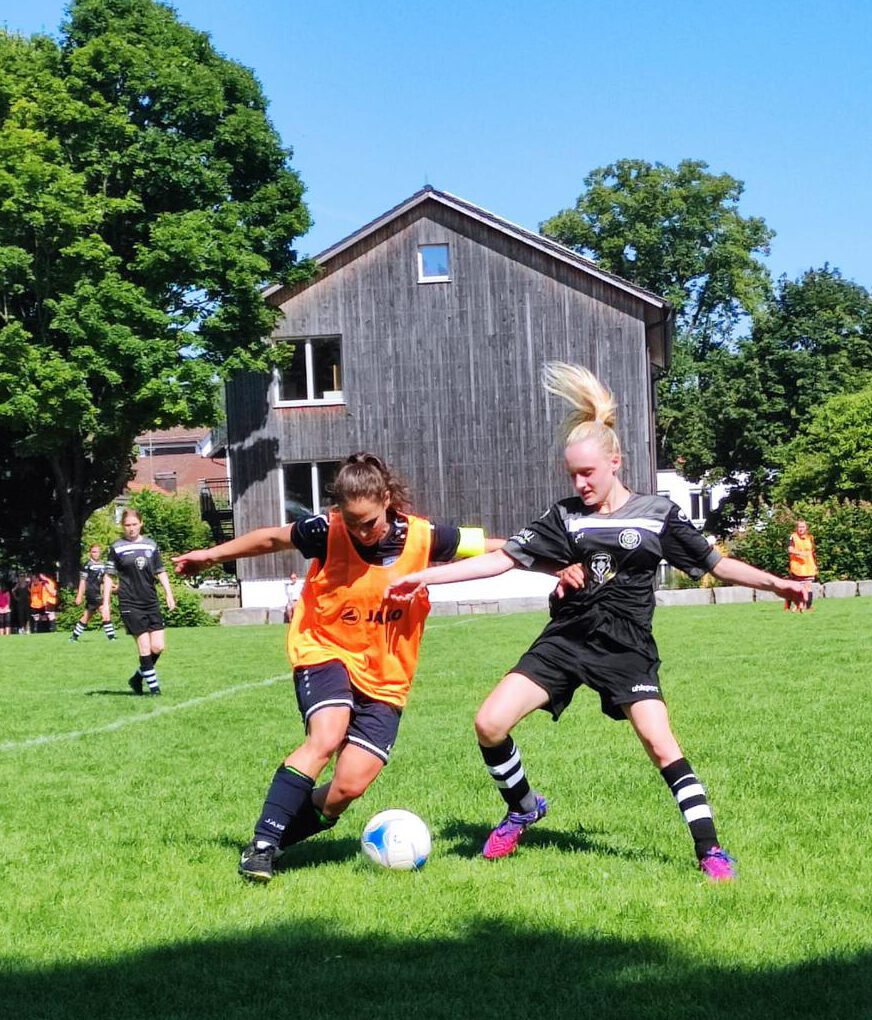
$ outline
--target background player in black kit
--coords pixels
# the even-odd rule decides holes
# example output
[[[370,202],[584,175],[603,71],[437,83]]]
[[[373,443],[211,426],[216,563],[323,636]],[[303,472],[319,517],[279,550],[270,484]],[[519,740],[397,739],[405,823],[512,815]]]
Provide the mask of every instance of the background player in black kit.
[[[70,642],[76,642],[84,632],[93,614],[99,609],[101,613],[104,632],[109,640],[115,640],[116,636],[110,616],[103,605],[102,591],[103,581],[107,566],[101,557],[101,547],[96,544],[89,548],[89,558],[82,566],[79,584],[74,602],[78,606],[85,602],[85,610],[75,626],[70,638]]]
[[[764,572],[713,550],[676,505],[664,497],[632,494],[620,481],[621,449],[614,427],[616,405],[611,393],[585,368],[556,363],[546,366],[546,389],[566,399],[574,408],[563,425],[566,466],[577,495],[554,504],[543,516],[513,536],[502,549],[474,560],[424,570],[395,582],[388,591],[394,597],[411,597],[421,586],[498,575],[513,567],[546,570],[562,567],[561,598],[552,597],[550,622],[516,666],[496,687],[478,711],[475,727],[484,761],[507,806],[507,814],[485,842],[484,857],[497,858],[513,853],[523,832],[547,813],[546,799],[531,788],[510,730],[534,709],[547,709],[556,720],[582,684],[599,693],[603,712],[614,719],[628,719],[671,791],[690,830],[701,870],[712,881],[728,881],[735,877],[734,860],[720,847],[706,794],[673,735],[658,678],[659,659],[651,628],[654,606],[653,579],[661,558],[697,578],[708,572],[725,581],[771,591],[796,603],[803,600],[801,585]]]
[[[141,534],[142,521],[138,510],[128,508],[123,512],[121,521],[125,537],[114,542],[109,549],[106,573],[103,580],[103,618],[108,617],[113,578],[117,576],[119,609],[126,628],[136,641],[139,655],[139,667],[127,682],[136,695],[142,695],[144,680],[151,695],[159,695],[161,691],[156,669],[156,663],[165,646],[164,622],[155,588],[156,580],[163,586],[168,610],[172,612],[175,608],[175,601],[166,571],[162,563],[160,552],[154,540]]]

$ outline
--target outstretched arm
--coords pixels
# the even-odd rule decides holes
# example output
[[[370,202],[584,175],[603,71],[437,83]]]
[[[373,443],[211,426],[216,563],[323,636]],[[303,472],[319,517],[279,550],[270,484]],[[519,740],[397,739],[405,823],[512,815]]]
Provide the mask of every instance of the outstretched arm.
[[[805,600],[805,594],[801,582],[787,580],[759,569],[732,557],[723,556],[711,570],[712,575],[728,583],[746,585],[759,590],[770,591],[791,602],[801,605]]]
[[[421,589],[430,584],[442,584],[497,576],[511,569],[517,563],[499,549],[485,554],[439,566],[429,567],[423,570],[400,578],[389,585],[386,591],[386,597],[401,600],[412,599]]]
[[[172,558],[176,573],[185,576],[192,576],[218,563],[293,549],[294,547],[290,537],[290,526],[255,529],[229,541],[203,550],[194,550]]]

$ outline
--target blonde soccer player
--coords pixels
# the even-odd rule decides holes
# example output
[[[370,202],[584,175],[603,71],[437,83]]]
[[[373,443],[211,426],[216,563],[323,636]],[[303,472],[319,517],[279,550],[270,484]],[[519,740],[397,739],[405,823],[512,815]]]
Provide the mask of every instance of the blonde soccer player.
[[[550,622],[514,668],[502,679],[477,712],[475,726],[484,763],[506,806],[506,815],[490,834],[482,852],[487,859],[502,858],[515,851],[524,832],[546,814],[547,802],[529,783],[512,731],[530,713],[543,708],[557,721],[581,685],[598,694],[603,713],[615,720],[628,719],[653,764],[659,770],[687,823],[701,871],[712,881],[728,881],[735,876],[735,863],[721,846],[706,791],[673,735],[658,675],[659,657],[652,633],[655,573],[662,558],[697,579],[707,571],[724,581],[749,585],[801,603],[803,587],[721,554],[697,531],[679,508],[666,497],[633,493],[620,481],[621,449],[615,429],[616,406],[612,394],[585,368],[555,362],[546,367],[545,386],[573,406],[562,428],[565,464],[574,495],[557,503],[511,538],[502,549],[472,561],[425,569],[393,583],[388,594],[399,599],[415,597],[426,585],[499,575],[511,568],[544,569],[562,568],[563,598],[552,598]]]

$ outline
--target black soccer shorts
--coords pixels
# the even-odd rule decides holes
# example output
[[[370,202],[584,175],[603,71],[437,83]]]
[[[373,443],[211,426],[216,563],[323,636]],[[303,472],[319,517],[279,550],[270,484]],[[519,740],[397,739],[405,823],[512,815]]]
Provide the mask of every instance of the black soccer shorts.
[[[331,660],[321,664],[294,668],[294,679],[298,706],[307,730],[310,718],[321,709],[336,707],[348,707],[351,711],[351,718],[346,737],[347,741],[371,753],[386,763],[396,741],[402,710],[396,706],[373,698],[355,688],[344,665],[339,660]]]

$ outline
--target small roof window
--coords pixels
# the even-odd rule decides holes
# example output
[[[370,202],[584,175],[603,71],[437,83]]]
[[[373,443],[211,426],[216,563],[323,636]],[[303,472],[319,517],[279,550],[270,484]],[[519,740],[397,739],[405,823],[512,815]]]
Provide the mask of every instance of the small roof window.
[[[449,246],[446,242],[439,244],[423,244],[418,247],[418,282],[424,283],[437,282],[445,282],[450,280],[450,257]]]

